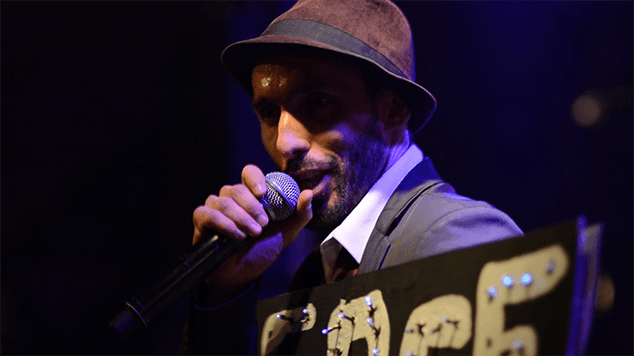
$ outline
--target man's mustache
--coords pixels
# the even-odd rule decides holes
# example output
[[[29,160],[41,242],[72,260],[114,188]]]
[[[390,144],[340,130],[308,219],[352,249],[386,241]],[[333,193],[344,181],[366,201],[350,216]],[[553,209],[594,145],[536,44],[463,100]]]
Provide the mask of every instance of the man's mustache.
[[[304,155],[289,161],[286,168],[284,172],[288,174],[291,174],[305,170],[330,170],[338,167],[336,159],[331,157],[326,161],[319,161]]]

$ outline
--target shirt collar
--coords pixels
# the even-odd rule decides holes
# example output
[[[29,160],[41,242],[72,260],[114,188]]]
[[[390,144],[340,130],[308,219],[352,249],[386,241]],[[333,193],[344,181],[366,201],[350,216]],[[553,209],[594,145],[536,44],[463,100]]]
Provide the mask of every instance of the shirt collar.
[[[340,250],[343,246],[359,264],[374,227],[382,211],[400,183],[415,166],[423,160],[423,152],[413,143],[408,149],[376,182],[353,210],[338,227],[331,232],[322,243],[320,247],[325,273],[329,275]]]

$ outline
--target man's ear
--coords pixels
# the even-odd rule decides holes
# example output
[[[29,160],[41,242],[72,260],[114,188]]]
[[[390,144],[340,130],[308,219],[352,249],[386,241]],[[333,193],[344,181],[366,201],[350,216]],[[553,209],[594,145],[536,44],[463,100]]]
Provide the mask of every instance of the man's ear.
[[[401,126],[407,128],[407,124],[411,116],[411,111],[403,99],[391,88],[383,88],[377,95],[377,101],[379,104],[379,120],[383,121],[385,129],[393,129]]]

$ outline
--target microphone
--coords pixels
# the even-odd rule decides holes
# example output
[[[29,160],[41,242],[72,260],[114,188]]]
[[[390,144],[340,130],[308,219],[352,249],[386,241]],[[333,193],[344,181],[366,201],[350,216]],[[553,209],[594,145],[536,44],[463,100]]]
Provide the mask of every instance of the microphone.
[[[157,283],[138,294],[131,296],[125,303],[125,307],[108,324],[124,340],[128,339],[139,331],[147,328],[155,317],[172,305],[196,286],[198,282],[218,267],[239,249],[247,244],[251,239],[236,240],[225,236],[216,235],[208,239],[204,239],[196,243],[190,251],[180,256],[180,263],[165,277]],[[267,192],[261,201],[262,206],[266,212],[270,221],[281,221],[293,215],[300,194],[300,190],[297,184],[289,175],[279,172],[272,172],[266,175]]]

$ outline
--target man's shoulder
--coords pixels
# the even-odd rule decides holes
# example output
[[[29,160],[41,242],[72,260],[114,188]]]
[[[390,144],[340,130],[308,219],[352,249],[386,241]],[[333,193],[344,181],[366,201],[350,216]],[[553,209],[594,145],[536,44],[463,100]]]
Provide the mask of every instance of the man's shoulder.
[[[419,259],[451,251],[511,237],[521,235],[522,231],[508,215],[485,201],[474,200],[460,195],[447,183],[440,183],[412,200],[393,229],[387,237],[394,253],[401,251],[411,251],[413,259]]]
[[[366,247],[360,265],[359,273],[367,273],[380,269],[460,249],[522,235],[522,231],[508,215],[486,202],[472,199],[458,194],[451,185],[443,181],[436,172],[429,158],[425,158],[420,164],[410,171],[389,200],[378,221]]]
[[[498,210],[487,202],[473,199],[457,194],[453,187],[444,181],[435,185],[425,192],[415,197],[409,205],[407,210],[408,222],[418,226],[430,228],[442,222],[442,219],[451,216],[456,213],[466,213],[472,211],[486,211],[490,209]],[[418,223],[411,221],[413,217],[418,217]]]
[[[451,222],[457,220],[471,220],[475,223],[491,224],[493,222],[490,218],[495,217],[502,220],[506,223],[516,226],[512,219],[506,214],[485,201],[476,200],[457,194],[449,184],[443,182],[436,185],[423,194],[418,195],[408,206],[407,211],[404,213],[400,223],[403,227],[411,231],[428,232],[439,229]]]
[[[455,189],[438,175],[430,159],[427,157],[412,170],[401,183],[389,202],[382,218],[383,227],[382,231],[387,235],[392,235],[397,227],[417,235],[442,228],[449,222],[455,220],[471,220],[475,222],[488,224],[492,222],[493,217],[511,225],[511,230],[520,231],[510,217],[487,202],[473,199],[458,194]]]

